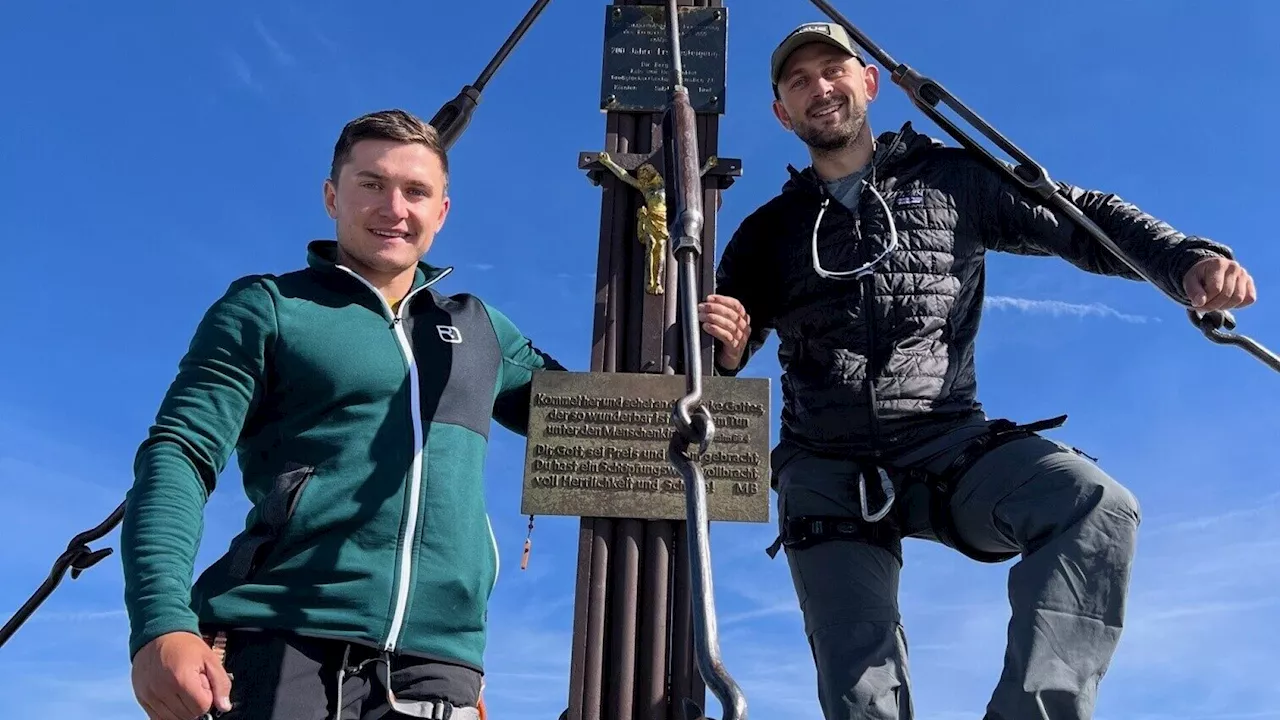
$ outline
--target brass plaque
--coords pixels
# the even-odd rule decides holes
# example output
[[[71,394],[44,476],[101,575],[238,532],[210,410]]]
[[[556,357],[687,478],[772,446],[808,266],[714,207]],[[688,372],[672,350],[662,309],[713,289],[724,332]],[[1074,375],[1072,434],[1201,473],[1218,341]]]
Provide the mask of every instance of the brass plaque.
[[[522,497],[522,514],[681,520],[687,518],[683,478],[666,457],[674,426],[670,416],[675,401],[686,393],[684,376],[637,373],[578,372],[539,372],[533,378]],[[715,422],[715,436],[700,461],[707,483],[708,516],[713,521],[768,522],[770,514],[769,435],[769,380],[762,378],[707,377],[703,379],[703,402]]]
[[[670,85],[669,32],[666,21],[666,8],[661,6],[632,5],[628,6],[610,5],[605,8],[606,19],[600,103],[600,110],[619,112],[664,112],[667,108]],[[725,110],[727,41],[727,8],[679,7],[678,12],[680,26],[681,68],[694,112],[723,114]]]

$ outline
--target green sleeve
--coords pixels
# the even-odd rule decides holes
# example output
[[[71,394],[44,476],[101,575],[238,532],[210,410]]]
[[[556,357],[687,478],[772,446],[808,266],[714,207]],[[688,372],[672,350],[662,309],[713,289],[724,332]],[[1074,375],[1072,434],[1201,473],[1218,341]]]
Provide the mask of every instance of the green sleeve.
[[[263,394],[266,358],[276,332],[274,303],[258,277],[237,280],[205,313],[158,411],[156,418],[134,459],[134,483],[128,495],[120,542],[125,584],[125,605],[130,620],[129,657],[157,636],[174,631],[200,632],[190,601],[195,559],[203,528],[203,508],[239,438],[244,425]]]
[[[561,371],[566,369],[549,355],[535,347],[504,314],[492,307],[485,305],[497,335],[503,358],[492,417],[504,427],[523,436],[527,433],[533,372],[545,370]]]

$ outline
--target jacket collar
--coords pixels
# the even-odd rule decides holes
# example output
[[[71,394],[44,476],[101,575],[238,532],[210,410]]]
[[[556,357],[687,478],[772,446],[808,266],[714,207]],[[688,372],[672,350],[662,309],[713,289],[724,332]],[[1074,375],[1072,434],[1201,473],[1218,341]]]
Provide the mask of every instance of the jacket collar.
[[[335,240],[315,240],[307,244],[307,263],[309,267],[321,270],[332,271],[338,271],[338,246]],[[411,290],[418,288],[425,284],[432,284],[452,272],[454,267],[437,267],[420,260],[415,270],[415,275]]]
[[[911,122],[907,120],[899,130],[886,132],[877,137],[871,165],[874,173],[883,171],[928,147],[942,147],[942,143],[914,130]],[[783,186],[782,192],[799,191],[822,194],[826,191],[824,183],[811,165],[799,171],[792,165],[787,165],[789,177]]]

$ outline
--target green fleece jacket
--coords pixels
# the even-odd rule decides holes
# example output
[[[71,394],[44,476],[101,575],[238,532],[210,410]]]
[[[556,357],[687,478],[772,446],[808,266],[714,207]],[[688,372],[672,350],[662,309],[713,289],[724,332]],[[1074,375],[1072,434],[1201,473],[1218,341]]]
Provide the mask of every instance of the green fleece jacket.
[[[527,427],[529,388],[534,371],[564,368],[536,349],[502,313],[472,295],[443,296],[430,286],[450,271],[421,263],[411,292],[394,311],[369,283],[335,262],[336,243],[321,240],[308,246],[308,267],[291,273],[242,277],[205,313],[136,459],[121,539],[131,656],[161,633],[232,628],[278,629],[314,637],[331,638],[482,669],[487,604],[500,568],[481,481],[491,420],[523,435]],[[234,450],[252,508],[243,529],[224,554],[192,583],[205,503]]]

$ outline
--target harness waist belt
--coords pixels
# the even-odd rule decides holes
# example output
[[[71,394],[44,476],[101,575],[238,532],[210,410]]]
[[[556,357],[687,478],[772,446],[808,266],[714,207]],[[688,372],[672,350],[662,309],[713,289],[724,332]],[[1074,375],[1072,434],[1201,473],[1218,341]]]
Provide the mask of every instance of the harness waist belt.
[[[479,708],[456,706],[444,700],[410,701],[398,699],[392,689],[390,678],[390,658],[385,657],[375,663],[377,676],[385,688],[388,703],[394,712],[406,717],[424,720],[480,720]]]

